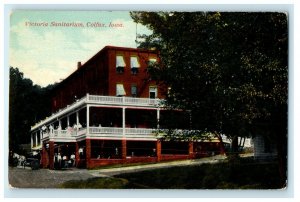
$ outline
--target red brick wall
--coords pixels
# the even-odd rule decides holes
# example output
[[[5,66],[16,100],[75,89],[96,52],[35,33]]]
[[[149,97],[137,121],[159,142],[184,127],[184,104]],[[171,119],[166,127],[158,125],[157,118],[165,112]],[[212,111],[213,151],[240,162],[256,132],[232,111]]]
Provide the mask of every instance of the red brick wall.
[[[42,162],[42,166],[43,168],[47,168],[49,164],[49,158],[48,153],[45,147],[45,144],[42,144],[42,154],[41,158]]]
[[[161,141],[159,140],[157,140],[156,151],[157,149],[156,153],[157,151],[157,161],[161,161]]]
[[[114,96],[116,95],[116,84],[123,84],[126,92],[126,96],[131,96],[131,85],[134,84],[137,86],[138,93],[137,97],[149,98],[149,86],[157,86],[156,81],[149,80],[149,75],[147,72],[148,62],[149,58],[157,58],[157,54],[146,52],[140,52],[135,49],[129,51],[125,50],[110,50],[108,55],[109,67],[109,95]],[[139,72],[134,75],[131,73],[130,60],[130,56],[138,56],[140,65]],[[127,66],[124,68],[124,73],[116,73],[116,55],[122,55]],[[158,86],[158,98],[164,98],[164,93]]]
[[[161,155],[161,161],[165,161],[176,160],[180,160],[189,159],[189,155],[176,155],[168,154],[165,154]]]
[[[50,169],[54,169],[54,142],[53,141],[49,141],[49,167]]]
[[[105,52],[99,55],[98,55],[97,59],[90,60],[80,68],[78,69],[72,74],[67,78],[57,87],[53,90],[52,101],[52,112],[56,111],[61,108],[65,107],[65,106],[74,102],[76,95],[77,99],[84,97],[87,93],[91,94],[102,95],[107,95],[107,86],[108,80],[107,71],[108,63],[106,59],[106,54]]]
[[[86,139],[86,162],[87,168],[92,168],[91,161],[91,141],[90,139]]]
[[[193,147],[194,143],[193,142],[189,142],[189,158],[194,158],[194,148]]]
[[[79,146],[77,141],[75,144],[75,165],[78,166],[80,160],[79,153]]]
[[[123,139],[122,142],[122,159],[126,159],[127,153],[127,143],[125,139]]]
[[[104,166],[108,165],[123,164],[142,163],[153,163],[158,162],[158,161],[157,157],[128,157],[130,158],[122,159],[91,159],[89,162],[89,166],[86,168],[92,168]],[[161,157],[161,161],[184,160],[187,159],[189,159],[189,155],[162,155]]]
[[[123,83],[126,92],[126,96],[131,96],[131,85],[133,84],[137,85],[138,93],[137,97],[142,97],[149,98],[149,86],[156,85],[156,82],[148,80],[147,68],[148,58],[157,58],[157,54],[152,51],[142,50],[130,48],[110,47],[105,47],[88,61],[79,68],[76,70],[76,61],[74,63],[74,69],[76,71],[60,83],[52,92],[52,113],[63,107],[74,102],[75,96],[79,99],[87,94],[105,95],[116,96],[116,83]],[[123,54],[126,65],[125,70],[123,74],[118,74],[116,71],[116,54]],[[139,57],[140,66],[139,71],[136,75],[131,75],[130,58],[133,55]],[[165,88],[158,87],[158,98],[164,98]]]

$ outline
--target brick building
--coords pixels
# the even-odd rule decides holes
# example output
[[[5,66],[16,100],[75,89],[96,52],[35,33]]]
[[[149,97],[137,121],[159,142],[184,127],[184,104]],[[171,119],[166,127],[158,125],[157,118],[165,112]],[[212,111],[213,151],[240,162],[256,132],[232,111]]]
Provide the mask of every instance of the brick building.
[[[156,162],[166,160],[194,158],[197,153],[207,152],[208,148],[219,152],[219,143],[216,139],[209,142],[161,141],[157,136],[157,129],[165,127],[163,123],[172,116],[181,116],[181,121],[177,125],[179,130],[189,128],[190,116],[181,111],[171,111],[164,108],[162,102],[167,92],[167,88],[159,85],[148,76],[147,69],[149,63],[159,60],[158,55],[156,51],[129,48],[106,46],[84,64],[78,62],[77,69],[68,77],[59,83],[52,92],[52,115],[34,125],[31,129],[31,149],[41,151],[41,162],[44,168],[48,167],[52,169],[56,168],[61,160],[74,162],[73,166],[91,168],[104,165],[140,162]]]

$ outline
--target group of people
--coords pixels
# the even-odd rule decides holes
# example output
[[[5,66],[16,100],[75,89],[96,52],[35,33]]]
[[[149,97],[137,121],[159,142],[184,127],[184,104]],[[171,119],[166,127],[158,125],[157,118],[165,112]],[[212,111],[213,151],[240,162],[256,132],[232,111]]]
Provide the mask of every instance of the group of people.
[[[69,156],[65,155],[61,155],[61,153],[55,153],[54,158],[54,167],[55,169],[59,169],[73,167],[75,166],[75,154],[73,153]]]

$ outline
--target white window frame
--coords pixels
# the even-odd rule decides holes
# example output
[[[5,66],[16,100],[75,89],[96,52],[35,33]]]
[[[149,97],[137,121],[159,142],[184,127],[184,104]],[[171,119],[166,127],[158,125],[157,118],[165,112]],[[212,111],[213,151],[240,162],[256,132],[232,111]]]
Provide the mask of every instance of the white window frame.
[[[153,93],[155,93],[154,96],[155,94],[154,98],[151,99],[153,99],[157,98],[158,92],[157,86],[149,86],[149,98],[151,98],[151,93],[155,92]]]

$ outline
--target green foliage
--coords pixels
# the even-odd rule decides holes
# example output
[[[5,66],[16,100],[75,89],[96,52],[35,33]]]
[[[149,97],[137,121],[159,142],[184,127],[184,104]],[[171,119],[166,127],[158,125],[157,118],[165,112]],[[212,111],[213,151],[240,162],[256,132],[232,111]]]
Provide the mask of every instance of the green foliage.
[[[30,143],[30,128],[33,124],[49,115],[51,107],[50,102],[50,90],[52,87],[50,84],[47,88],[43,88],[37,85],[33,85],[33,83],[30,79],[24,78],[23,72],[20,72],[18,68],[11,67],[10,70],[9,97],[9,148],[14,151],[19,152],[19,145],[22,144]]]
[[[247,137],[259,134],[267,135],[286,146],[285,142],[287,131],[287,93],[288,81],[287,48],[288,40],[287,17],[286,13],[264,12],[257,13],[211,12],[132,12],[131,15],[135,22],[143,24],[154,32],[148,36],[140,36],[140,47],[159,50],[161,60],[148,69],[152,78],[170,87],[166,104],[172,108],[178,108],[192,112],[192,128],[213,133],[222,133],[233,139],[238,136]]]
[[[286,181],[287,155],[287,133],[288,67],[288,18],[287,13],[267,12],[141,12],[132,12],[131,15],[135,22],[143,24],[154,32],[150,35],[140,36],[140,47],[159,50],[161,60],[148,69],[152,78],[169,87],[166,103],[170,108],[179,108],[191,112],[191,128],[205,132],[197,134],[201,137],[206,131],[217,135],[224,134],[232,141],[232,152],[237,153],[237,137],[255,137],[255,135],[263,135],[277,146],[281,184]],[[166,133],[170,138],[172,133]]]

